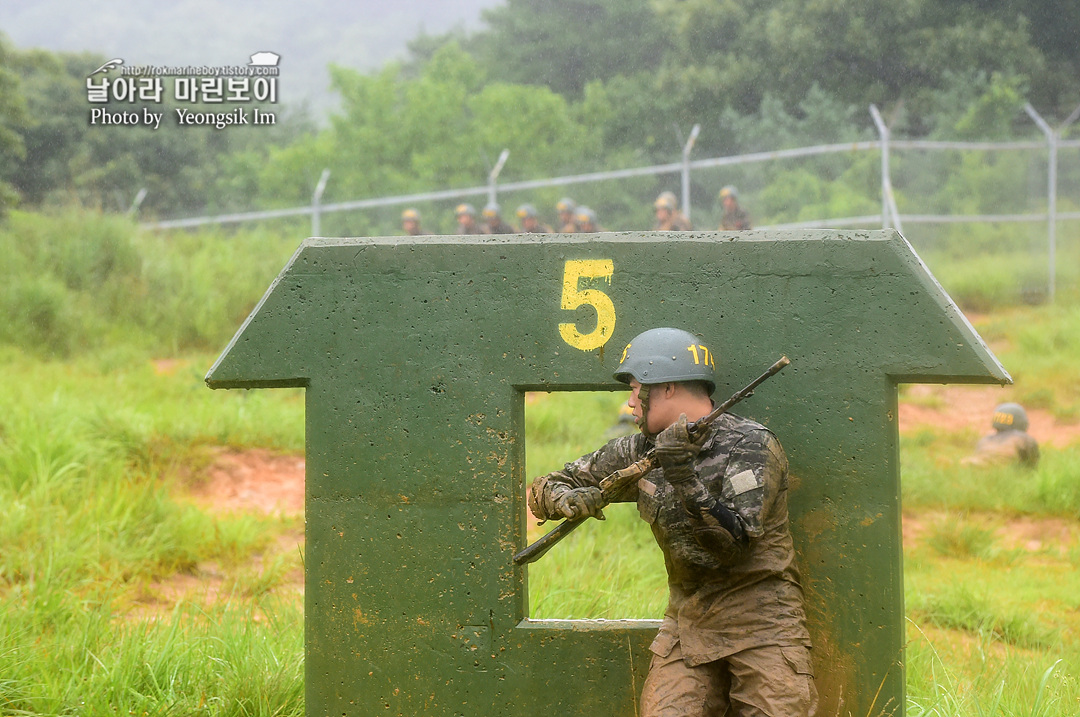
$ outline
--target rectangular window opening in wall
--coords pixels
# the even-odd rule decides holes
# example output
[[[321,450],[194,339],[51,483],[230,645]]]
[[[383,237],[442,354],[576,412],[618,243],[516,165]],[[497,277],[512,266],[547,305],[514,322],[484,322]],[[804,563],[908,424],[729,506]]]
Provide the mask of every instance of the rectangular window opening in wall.
[[[528,617],[534,619],[661,619],[667,600],[666,574],[662,555],[646,523],[640,519],[635,503],[615,503],[604,509],[606,521],[588,520],[537,560],[527,565]],[[525,442],[526,456],[525,491],[535,478],[563,468],[565,464],[597,449],[616,436],[637,433],[636,425],[622,415],[628,392],[589,391],[526,392],[525,397]],[[530,545],[559,523],[551,520],[540,527],[524,501],[528,541]]]

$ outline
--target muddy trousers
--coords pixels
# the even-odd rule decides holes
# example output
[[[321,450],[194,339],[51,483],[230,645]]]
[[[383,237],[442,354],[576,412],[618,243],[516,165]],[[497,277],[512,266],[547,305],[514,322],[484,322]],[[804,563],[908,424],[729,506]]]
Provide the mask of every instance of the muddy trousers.
[[[810,667],[809,648],[771,646],[747,650],[716,661],[692,667],[686,665],[682,658],[680,644],[676,642],[670,654],[665,657],[654,655],[641,697],[641,717],[814,717],[817,706],[817,693]]]

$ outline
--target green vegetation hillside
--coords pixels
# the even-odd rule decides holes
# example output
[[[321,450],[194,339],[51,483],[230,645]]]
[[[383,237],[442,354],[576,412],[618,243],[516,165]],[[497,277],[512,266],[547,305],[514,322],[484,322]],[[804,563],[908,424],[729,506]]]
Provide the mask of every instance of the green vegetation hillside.
[[[512,149],[503,179],[522,179],[675,161],[692,124],[702,124],[695,156],[704,157],[877,137],[867,107],[879,106],[896,137],[956,139],[1042,138],[1022,109],[1028,101],[1055,126],[1080,102],[1080,60],[1073,41],[1080,31],[1080,10],[1052,2],[972,1],[821,3],[793,0],[702,2],[584,0],[572,3],[511,0],[484,12],[484,28],[413,37],[408,58],[365,73],[334,62],[325,68],[340,105],[323,127],[312,122],[299,107],[275,105],[281,120],[272,128],[140,128],[89,126],[85,78],[106,60],[105,52],[78,54],[18,49],[0,38],[0,176],[3,204],[34,209],[72,204],[125,211],[145,187],[144,216],[162,218],[306,204],[323,169],[333,170],[324,202],[481,185],[502,149]],[[877,205],[871,164],[825,173],[822,181],[838,188],[806,187],[834,208]],[[648,185],[589,196],[589,205],[628,229],[650,225],[647,206],[664,187]],[[379,234],[396,228],[396,219],[357,214],[328,229],[337,234]],[[771,189],[777,200],[800,184],[797,173]],[[713,204],[722,179],[694,199],[699,208]],[[274,4],[266,23],[281,22],[293,12]],[[360,16],[338,28],[342,38],[366,24]],[[757,214],[759,221],[784,215],[771,207]],[[116,111],[140,106],[112,101],[103,107]],[[552,206],[557,196],[542,196],[534,203]],[[768,184],[749,177],[756,194]],[[930,198],[911,197],[917,207]],[[202,102],[191,109],[214,110]]]
[[[70,211],[53,217],[15,211],[0,231],[0,247],[13,260],[0,268],[4,316],[0,352],[0,710],[5,714],[141,713],[303,715],[303,615],[291,581],[303,565],[301,517],[216,511],[191,501],[222,447],[301,453],[305,437],[302,390],[213,392],[202,383],[204,372],[294,250],[296,241],[270,232],[139,233],[128,218]],[[1080,689],[1080,482],[1080,442],[1045,443],[1037,470],[977,470],[962,463],[981,430],[943,424],[904,432],[901,443],[905,519],[908,715],[1072,717]],[[530,607],[537,617],[656,617],[665,602],[664,570],[650,536],[633,512],[615,506],[606,522],[581,528],[530,570]],[[1080,415],[1080,372],[1074,360],[1080,335],[1080,306],[1074,283],[1065,285],[1056,305],[1028,305],[1012,290],[986,290],[974,323],[1018,381],[1000,399],[1020,400],[1032,411],[1068,426]],[[526,405],[527,474],[543,473],[599,444],[623,396],[607,394],[535,394]],[[930,264],[942,277],[961,276],[962,259],[943,253]],[[935,407],[943,399],[903,389],[902,404]],[[202,581],[214,585],[177,600],[168,585]],[[988,284],[1010,272],[985,272]]]
[[[303,715],[303,613],[288,577],[303,569],[302,518],[210,509],[191,500],[223,448],[301,453],[304,443],[304,397],[300,390],[210,392],[202,382],[206,370],[309,230],[308,217],[187,233],[139,230],[137,220],[306,204],[323,169],[332,169],[323,202],[478,186],[504,147],[512,154],[500,180],[509,181],[675,161],[694,122],[703,125],[694,156],[717,156],[877,138],[867,107],[876,103],[898,139],[1044,141],[1022,108],[1028,101],[1056,127],[1080,101],[1080,5],[1002,0],[866,2],[652,0],[508,1],[484,14],[485,28],[414,37],[407,58],[366,73],[334,64],[326,70],[341,105],[324,125],[284,106],[275,128],[142,130],[88,126],[85,76],[109,57],[16,48],[0,36],[0,466],[0,714]],[[979,471],[963,462],[981,429],[941,420],[901,434],[906,559],[908,716],[1073,717],[1080,707],[1080,446],[1075,440],[1045,441],[1038,469]],[[1048,425],[1071,428],[1080,418],[1080,221],[1063,218],[1057,225],[1056,299],[1049,302],[1046,223],[909,223],[905,235],[1017,380],[999,397],[1020,401]],[[663,567],[640,521],[615,507],[608,522],[583,528],[531,570],[530,606],[534,616],[655,617],[665,601]],[[759,226],[880,213],[881,154],[849,153],[696,173],[691,194],[698,226],[717,226],[719,187],[738,184]],[[1036,214],[1046,210],[1046,150],[892,153],[891,174],[902,214]],[[526,409],[527,473],[543,473],[597,444],[613,419],[619,394],[533,395]],[[592,185],[574,192],[612,229],[650,228],[652,200],[676,180],[663,176]],[[326,235],[399,234],[398,209],[336,213],[322,218]],[[1080,212],[1080,152],[1069,146],[1059,156],[1058,212]],[[500,196],[505,207],[529,200],[546,213],[563,189]],[[448,232],[454,227],[447,205],[420,205],[429,230]],[[949,399],[901,387],[902,406],[939,409]],[[200,597],[176,600],[166,585],[215,579]],[[127,213],[142,188],[149,190],[137,216]]]

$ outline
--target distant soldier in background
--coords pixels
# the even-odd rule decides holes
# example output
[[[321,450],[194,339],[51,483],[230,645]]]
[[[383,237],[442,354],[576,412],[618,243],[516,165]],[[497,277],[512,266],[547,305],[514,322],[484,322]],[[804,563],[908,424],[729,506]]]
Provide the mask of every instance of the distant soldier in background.
[[[577,208],[576,202],[568,197],[564,197],[557,202],[556,208],[558,215],[559,232],[564,233],[575,233],[579,231],[578,227],[575,220],[575,212]]]
[[[748,213],[739,205],[736,189],[730,185],[722,188],[719,193],[719,197],[723,205],[724,210],[720,227],[720,231],[747,230],[752,227]]]
[[[538,217],[536,208],[530,204],[522,204],[517,209],[516,214],[521,224],[521,233],[551,233],[553,229],[549,226],[541,223]]]
[[[653,231],[691,231],[693,227],[690,221],[679,211],[677,198],[673,192],[667,191],[661,193],[654,203],[656,222]]]
[[[502,220],[500,206],[494,202],[489,202],[485,207],[482,214],[485,225],[483,231],[487,234],[509,234],[517,232],[513,226]]]
[[[993,433],[983,437],[976,445],[975,453],[961,462],[970,465],[999,465],[1016,462],[1029,467],[1035,467],[1039,460],[1039,450],[1037,441],[1027,433],[1029,422],[1025,410],[1018,403],[1003,403],[996,407],[992,419]]]
[[[479,234],[483,233],[476,220],[476,209],[471,204],[463,203],[457,206],[455,210],[455,215],[458,225],[458,233],[466,235]]]
[[[609,441],[617,437],[633,435],[639,431],[633,411],[628,402],[624,402],[619,408],[616,421],[604,434],[604,440]]]
[[[595,212],[586,206],[578,206],[574,214],[574,219],[580,233],[589,233],[606,231],[599,223]]]
[[[418,236],[431,234],[422,230],[421,225],[421,218],[419,212],[413,208],[409,208],[404,210],[401,216],[402,224],[403,229],[408,236]]]

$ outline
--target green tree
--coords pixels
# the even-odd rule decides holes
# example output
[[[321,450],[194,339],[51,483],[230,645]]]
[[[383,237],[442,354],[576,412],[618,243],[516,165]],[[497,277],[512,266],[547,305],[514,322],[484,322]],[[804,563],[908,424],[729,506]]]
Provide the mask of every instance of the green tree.
[[[84,144],[88,139],[87,105],[85,86],[78,80],[87,73],[86,67],[99,67],[103,58],[96,55],[55,54],[41,49],[18,52],[17,61],[31,117],[21,132],[27,151],[15,166],[14,183],[27,205],[38,206],[48,199],[71,193],[75,190],[71,166],[85,150]]]
[[[986,15],[972,5],[914,0],[875,0],[855,4],[841,0],[765,0],[751,4],[734,0],[657,0],[658,11],[675,27],[676,51],[665,59],[665,70],[683,102],[698,114],[726,105],[745,115],[755,111],[767,91],[794,107],[815,84],[845,103],[886,107],[905,100],[916,115],[920,98],[943,85],[944,75],[973,69],[1027,77],[1040,72],[1044,59],[1031,43],[1025,18]]]
[[[18,74],[13,67],[12,53],[4,36],[0,33],[0,217],[4,216],[8,208],[14,205],[18,197],[10,181],[15,173],[14,169],[25,154],[25,146],[20,133],[28,120],[28,116],[25,99],[22,93]]]
[[[1050,116],[1062,119],[1080,103],[1080,54],[1077,47],[1077,39],[1080,35],[1080,3],[1057,0],[971,0],[972,7],[979,13],[1005,18],[1024,18],[1032,44],[1037,47],[1045,59],[1045,66],[1042,71],[1028,78],[1030,83],[1028,98],[1032,103]]]
[[[587,83],[598,80],[604,81],[625,74],[655,70],[668,46],[668,32],[659,22],[648,0],[507,0],[506,3],[484,11],[483,17],[489,29],[473,37],[470,48],[488,70],[492,79],[515,83],[545,86],[569,98],[580,98]]]
[[[511,158],[501,176],[503,180],[551,175],[580,167],[581,158],[600,143],[597,132],[580,122],[571,104],[548,88],[487,81],[477,62],[455,42],[440,47],[415,77],[404,66],[393,64],[370,76],[342,67],[331,67],[332,84],[341,96],[341,107],[326,130],[310,135],[292,146],[272,149],[262,167],[249,162],[234,164],[236,183],[246,183],[240,177],[254,169],[258,177],[254,182],[265,201],[288,205],[306,204],[322,169],[329,168],[332,176],[324,199],[330,201],[484,185],[491,164],[503,149],[509,149]],[[367,226],[355,228],[376,231]]]
[[[89,118],[92,107],[87,97],[86,80],[88,73],[101,66],[106,58],[92,53],[54,53],[37,49],[10,52],[6,64],[19,78],[22,94],[0,91],[0,103],[26,95],[18,129],[18,149],[3,166],[3,174],[29,206],[77,204],[125,212],[141,188],[147,189],[143,212],[168,216],[189,214],[217,207],[228,201],[217,181],[223,170],[222,158],[248,147],[258,147],[289,140],[304,128],[305,116],[277,112],[283,118],[273,127],[231,127],[223,131],[208,127],[179,127],[173,122],[176,103],[171,97],[171,81],[165,78],[160,102],[119,103],[112,101],[99,105],[111,113],[146,109],[164,114],[159,128],[90,124]],[[188,109],[223,111],[232,107],[195,105]]]

